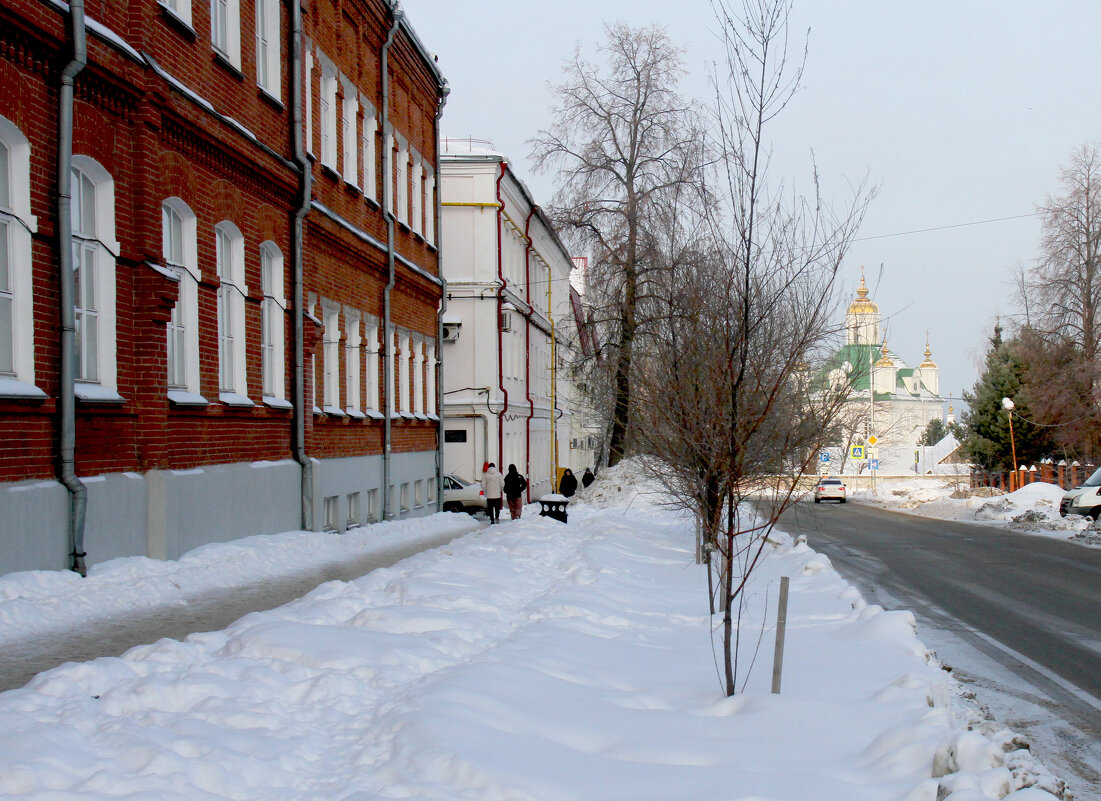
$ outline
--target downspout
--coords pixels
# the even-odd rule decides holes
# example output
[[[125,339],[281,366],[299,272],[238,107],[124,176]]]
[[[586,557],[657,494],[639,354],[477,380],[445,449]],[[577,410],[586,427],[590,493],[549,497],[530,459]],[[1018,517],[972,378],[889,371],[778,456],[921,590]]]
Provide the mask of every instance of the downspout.
[[[74,78],[88,64],[83,0],[71,0],[69,5],[72,41],[72,57],[61,73],[59,103],[58,180],[58,212],[61,343],[60,348],[60,480],[70,495],[69,521],[71,552],[70,569],[83,577],[87,575],[84,547],[84,533],[87,503],[87,488],[75,474],[75,442],[76,438],[75,399],[76,354],[75,345],[75,286],[72,247],[71,180],[73,138]]]
[[[501,185],[508,166],[503,159],[500,163],[500,172],[496,182],[497,216],[497,268],[499,284],[497,294],[497,322],[498,370],[499,387],[503,398],[503,404],[501,409],[498,413],[498,463],[503,459],[503,438],[504,416],[509,407],[508,398],[508,392],[504,384],[503,363],[503,334],[502,327],[504,290],[506,286],[506,281],[503,275],[503,260],[502,255],[504,215],[504,204],[501,192]]]
[[[290,93],[292,108],[292,137],[295,162],[300,170],[300,204],[295,213],[292,237],[293,260],[294,348],[293,447],[294,457],[301,469],[301,524],[304,530],[313,530],[314,505],[313,490],[313,465],[305,450],[305,374],[304,341],[305,305],[304,278],[304,222],[312,200],[312,165],[305,153],[303,109],[304,76],[303,31],[301,0],[292,0],[292,27],[291,31],[292,77]]]
[[[435,406],[437,417],[437,448],[436,465],[437,511],[442,511],[443,498],[442,483],[443,472],[444,440],[443,380],[444,374],[442,355],[443,333],[443,319],[447,308],[448,290],[443,268],[442,237],[441,225],[442,221],[442,189],[440,143],[440,122],[450,90],[445,81],[440,92],[440,99],[434,121],[434,133],[436,150],[435,167],[435,193],[433,213],[435,222],[433,229],[436,238],[437,272],[441,280],[441,301],[437,321],[436,364],[429,369],[436,369],[435,396]]]
[[[529,413],[525,426],[525,453],[526,459],[525,474],[529,479],[527,490],[527,501],[531,503],[531,423],[534,416],[534,402],[531,392],[531,364],[530,360],[531,316],[533,309],[531,302],[531,284],[530,261],[532,246],[532,241],[530,235],[530,222],[538,208],[533,204],[525,222],[525,301],[528,308],[525,317],[525,391],[529,406]]]
[[[394,196],[391,149],[392,130],[389,115],[389,104],[390,96],[388,54],[399,26],[405,15],[400,4],[395,0],[391,6],[392,24],[380,52],[381,62],[381,114],[383,122],[383,150],[381,168],[384,183],[383,202],[387,234],[387,252],[388,282],[384,289],[383,331],[385,338],[385,345],[383,349],[384,373],[384,431],[382,520],[390,519],[392,512],[390,505],[390,486],[392,443],[392,421],[394,397],[393,333],[391,329],[391,294],[396,282]]]

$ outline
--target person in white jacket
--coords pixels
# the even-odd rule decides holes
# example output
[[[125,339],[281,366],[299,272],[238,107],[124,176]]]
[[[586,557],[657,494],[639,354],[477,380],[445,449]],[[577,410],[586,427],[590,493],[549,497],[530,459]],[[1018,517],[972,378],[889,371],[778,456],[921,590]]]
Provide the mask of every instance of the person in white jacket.
[[[493,463],[491,462],[483,475],[482,484],[483,491],[486,499],[487,511],[491,524],[499,522],[502,506],[503,478]]]

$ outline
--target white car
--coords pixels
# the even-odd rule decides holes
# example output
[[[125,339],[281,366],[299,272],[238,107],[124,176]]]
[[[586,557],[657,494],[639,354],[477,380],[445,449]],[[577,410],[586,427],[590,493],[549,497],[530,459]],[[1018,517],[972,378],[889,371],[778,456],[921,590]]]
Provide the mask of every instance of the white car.
[[[836,500],[842,503],[846,503],[846,487],[840,479],[836,478],[821,478],[815,487],[814,494],[814,502],[819,503],[823,500]]]
[[[479,484],[467,481],[454,474],[447,474],[442,477],[443,491],[443,511],[456,512],[467,512],[471,514],[482,511],[486,508],[486,501],[483,490]]]
[[[1101,469],[1098,469],[1079,486],[1066,492],[1061,500],[1060,507],[1060,515],[1064,517],[1068,515],[1081,515],[1093,518],[1095,520],[1101,517]]]

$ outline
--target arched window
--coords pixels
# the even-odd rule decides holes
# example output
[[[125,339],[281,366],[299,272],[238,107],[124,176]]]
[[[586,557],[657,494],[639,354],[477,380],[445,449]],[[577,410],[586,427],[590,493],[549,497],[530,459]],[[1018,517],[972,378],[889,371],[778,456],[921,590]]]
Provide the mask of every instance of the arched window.
[[[198,353],[198,283],[201,277],[198,265],[196,240],[197,234],[196,216],[181,198],[173,197],[162,202],[162,252],[167,267],[176,274],[180,283],[177,303],[173,309],[166,333],[167,381],[170,399],[179,403],[201,403],[205,401],[200,395]]]
[[[73,252],[77,395],[84,400],[117,400],[116,327],[116,299],[115,264],[120,245],[115,241],[114,182],[110,175],[99,163],[87,156],[73,156],[71,174],[72,248]]]
[[[260,245],[261,280],[264,297],[261,308],[262,321],[261,328],[261,356],[263,391],[263,399],[268,405],[285,406],[285,348],[286,302],[284,294],[283,255],[275,242],[267,241]]]
[[[31,236],[37,229],[36,219],[30,212],[29,160],[30,150],[28,141],[13,123],[0,116],[0,397],[43,397],[44,393],[34,386],[33,305],[31,250]]]
[[[219,379],[220,400],[231,405],[254,405],[247,397],[245,351],[244,299],[247,293],[247,288],[244,282],[244,246],[242,233],[232,222],[224,221],[215,227],[217,272],[220,283],[217,295]]]

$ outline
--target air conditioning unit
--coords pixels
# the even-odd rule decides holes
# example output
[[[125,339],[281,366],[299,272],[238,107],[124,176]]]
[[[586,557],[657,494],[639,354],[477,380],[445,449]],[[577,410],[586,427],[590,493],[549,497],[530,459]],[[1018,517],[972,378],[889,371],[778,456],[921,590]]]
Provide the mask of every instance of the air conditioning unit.
[[[512,332],[512,326],[513,312],[509,311],[502,311],[500,318],[500,328],[502,332]]]
[[[443,322],[443,341],[448,342],[454,342],[458,340],[461,328],[461,322]]]

